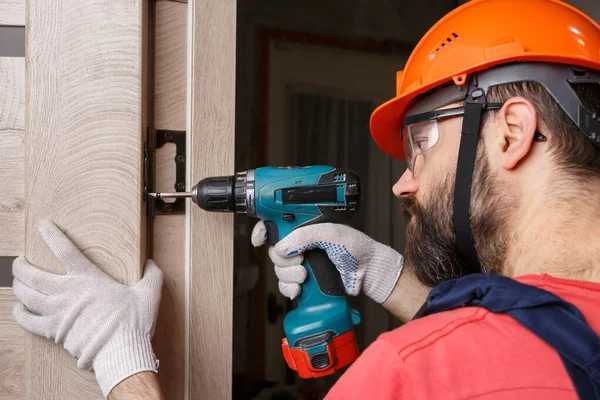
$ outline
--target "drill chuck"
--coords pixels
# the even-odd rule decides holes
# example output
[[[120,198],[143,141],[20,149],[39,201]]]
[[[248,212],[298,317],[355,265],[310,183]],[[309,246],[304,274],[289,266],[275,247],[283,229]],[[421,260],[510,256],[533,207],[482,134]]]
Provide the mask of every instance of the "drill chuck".
[[[201,180],[192,190],[192,199],[198,206],[204,210],[214,212],[229,212],[234,211],[235,202],[234,201],[234,180],[232,176],[226,176],[222,177],[211,177]]]
[[[252,169],[251,171],[238,173],[233,176],[209,177],[202,180],[192,189],[192,199],[202,210],[213,212],[235,212],[241,214],[254,215],[254,173]]]

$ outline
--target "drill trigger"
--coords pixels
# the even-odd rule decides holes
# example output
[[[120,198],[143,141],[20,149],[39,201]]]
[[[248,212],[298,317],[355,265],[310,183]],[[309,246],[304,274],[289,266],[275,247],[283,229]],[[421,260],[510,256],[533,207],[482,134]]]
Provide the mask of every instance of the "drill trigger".
[[[279,233],[277,225],[272,221],[264,221],[264,224],[266,228],[267,232],[267,243],[270,245],[275,245],[278,243],[279,239]]]

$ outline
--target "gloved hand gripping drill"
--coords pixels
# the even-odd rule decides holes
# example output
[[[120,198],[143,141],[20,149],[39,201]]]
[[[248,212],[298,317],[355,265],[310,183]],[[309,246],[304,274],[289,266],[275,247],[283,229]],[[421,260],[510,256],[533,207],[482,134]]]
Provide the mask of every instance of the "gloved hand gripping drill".
[[[357,175],[353,171],[326,166],[311,166],[307,167],[266,167],[239,173],[233,176],[207,178],[201,181],[188,193],[149,193],[149,196],[161,198],[189,197],[203,210],[217,212],[234,212],[260,218],[264,223],[268,242],[274,245],[298,228],[321,223],[340,223],[348,221],[357,210],[360,202],[360,183]],[[345,295],[349,282],[343,282],[340,274],[320,244],[308,245],[301,249],[304,254],[302,265],[306,270],[306,278],[301,284],[301,293],[297,300],[297,308],[289,312],[284,319],[285,337],[282,341],[283,355],[289,366],[303,378],[315,378],[329,375],[353,362],[359,356],[353,327],[361,321],[358,312],[349,308]],[[343,278],[352,280],[352,276]]]

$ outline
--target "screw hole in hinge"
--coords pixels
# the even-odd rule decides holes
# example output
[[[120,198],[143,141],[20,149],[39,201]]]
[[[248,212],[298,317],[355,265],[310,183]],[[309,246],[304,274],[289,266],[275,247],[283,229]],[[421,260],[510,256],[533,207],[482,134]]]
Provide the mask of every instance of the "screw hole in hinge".
[[[156,160],[156,149],[160,148],[167,143],[175,143],[176,153],[174,160],[176,171],[176,179],[173,185],[174,189],[178,192],[184,192],[186,179],[186,131],[164,130],[159,130],[148,127],[148,132],[147,145],[145,149],[145,186],[144,193],[148,203],[148,215],[173,214],[181,214],[185,213],[185,199],[181,198],[168,202],[162,199],[148,198],[146,193],[155,192]]]

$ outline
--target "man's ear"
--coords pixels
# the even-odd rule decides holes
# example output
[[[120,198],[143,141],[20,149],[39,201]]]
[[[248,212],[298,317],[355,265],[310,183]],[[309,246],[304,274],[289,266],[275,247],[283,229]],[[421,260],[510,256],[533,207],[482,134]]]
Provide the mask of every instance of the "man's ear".
[[[502,166],[506,169],[512,169],[529,154],[537,130],[538,118],[537,112],[533,104],[528,100],[522,97],[514,97],[505,102],[499,114],[503,130],[500,138],[502,141],[501,158]]]

